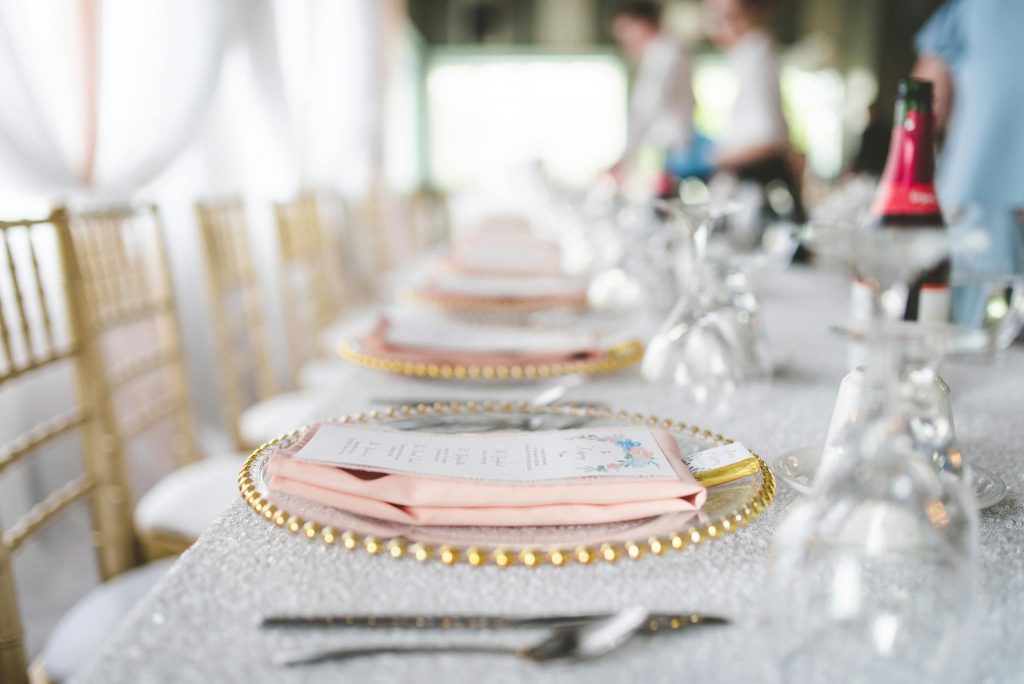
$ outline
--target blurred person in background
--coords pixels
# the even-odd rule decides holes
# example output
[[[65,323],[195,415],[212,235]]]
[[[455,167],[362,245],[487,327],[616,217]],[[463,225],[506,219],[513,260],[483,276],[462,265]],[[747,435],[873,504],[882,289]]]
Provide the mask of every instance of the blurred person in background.
[[[658,2],[630,1],[617,5],[612,13],[611,32],[628,60],[638,66],[630,100],[626,150],[612,171],[619,181],[630,182],[630,176],[637,177],[644,185],[653,186],[653,194],[668,194],[673,190],[670,175],[685,177],[709,172],[706,160],[709,142],[695,132],[693,124],[694,97],[692,90],[692,68],[690,55],[682,44],[663,31],[661,24],[661,6]]]
[[[868,107],[868,122],[861,135],[860,145],[857,153],[851,163],[849,171],[854,174],[864,174],[872,177],[876,180],[882,176],[888,156],[892,132],[892,119],[881,114],[876,100]]]
[[[1020,73],[1024,60],[1024,2],[996,0],[947,0],[927,21],[915,38],[918,57],[913,76],[932,81],[935,101],[936,132],[946,138],[938,163],[937,186],[940,203],[950,216],[953,226],[983,227],[989,232],[991,244],[987,251],[970,259],[954,260],[954,286],[957,272],[967,270],[991,273],[1020,273],[1024,264],[1022,257],[1024,212],[1024,76]],[[984,294],[979,287],[953,287],[953,318],[962,325],[978,325],[984,314]]]
[[[787,125],[783,114],[779,80],[779,61],[767,26],[771,8],[771,0],[703,0],[706,26],[709,37],[716,46],[725,52],[728,65],[733,73],[737,89],[728,123],[722,136],[716,141],[713,162],[717,171],[732,174],[741,181],[749,181],[760,186],[764,194],[763,211],[767,214],[787,214],[780,217],[797,222],[805,220],[795,165],[795,156],[790,145]],[[780,192],[789,196],[786,201],[775,201]]]

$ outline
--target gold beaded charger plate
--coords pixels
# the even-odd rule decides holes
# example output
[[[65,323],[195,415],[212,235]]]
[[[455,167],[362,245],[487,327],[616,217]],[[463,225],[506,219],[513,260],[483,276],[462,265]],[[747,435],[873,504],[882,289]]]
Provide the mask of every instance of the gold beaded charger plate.
[[[499,365],[465,365],[428,363],[406,359],[396,356],[385,357],[373,354],[358,340],[351,340],[341,344],[337,352],[344,360],[374,370],[411,377],[453,381],[484,382],[528,382],[541,379],[571,375],[595,375],[617,372],[638,363],[643,357],[645,347],[639,340],[632,340],[609,346],[596,355],[585,359],[553,363],[534,364],[530,363]]]
[[[265,444],[252,453],[239,472],[239,492],[251,509],[269,523],[313,542],[397,558],[409,557],[424,562],[536,566],[632,559],[684,549],[721,538],[750,524],[773,502],[776,484],[770,468],[756,455],[757,471],[750,475],[708,488],[707,500],[699,512],[672,513],[619,523],[569,526],[505,527],[452,527],[420,526],[388,522],[313,503],[298,497],[270,491],[266,466],[275,450],[292,445],[303,431],[299,429]],[[499,422],[503,427],[516,422],[538,429],[589,426],[618,426],[624,423],[661,427],[673,434],[683,455],[733,442],[726,437],[682,422],[603,408],[570,404],[540,405],[505,402],[473,401],[391,408],[337,417],[332,422],[445,432],[474,432]]]

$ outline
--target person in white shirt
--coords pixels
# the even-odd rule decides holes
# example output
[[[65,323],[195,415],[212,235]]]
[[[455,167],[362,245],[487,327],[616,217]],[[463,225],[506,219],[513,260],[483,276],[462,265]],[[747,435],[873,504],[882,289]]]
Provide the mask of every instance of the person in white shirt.
[[[630,100],[626,149],[616,168],[620,172],[644,161],[639,158],[649,152],[656,152],[654,163],[659,165],[658,172],[663,172],[667,156],[677,158],[687,154],[694,138],[693,121],[694,100],[691,83],[692,71],[690,56],[684,47],[661,29],[659,4],[654,2],[626,2],[615,7],[610,30],[626,56],[638,66]]]
[[[716,144],[713,160],[717,170],[734,173],[740,180],[749,180],[765,186],[774,181],[784,183],[794,200],[794,220],[803,220],[803,208],[799,198],[798,184],[791,163],[791,151],[787,127],[783,113],[779,82],[779,62],[772,39],[766,27],[772,0],[703,0],[709,37],[726,55],[727,62],[734,75],[737,89],[727,128]]]

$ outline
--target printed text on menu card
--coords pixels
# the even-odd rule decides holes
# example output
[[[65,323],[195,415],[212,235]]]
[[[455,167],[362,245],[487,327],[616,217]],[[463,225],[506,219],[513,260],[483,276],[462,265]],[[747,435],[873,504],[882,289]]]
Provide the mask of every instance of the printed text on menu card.
[[[480,480],[529,482],[588,477],[606,477],[640,479],[661,479],[678,477],[650,430],[643,428],[621,429],[605,428],[517,433],[462,435],[401,432],[354,426],[323,424],[312,438],[294,457],[299,460],[353,468],[438,477]]]

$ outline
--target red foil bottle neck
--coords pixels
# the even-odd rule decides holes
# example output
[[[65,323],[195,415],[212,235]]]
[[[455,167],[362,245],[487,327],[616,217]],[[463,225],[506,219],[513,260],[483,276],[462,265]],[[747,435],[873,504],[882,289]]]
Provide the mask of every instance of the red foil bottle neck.
[[[872,212],[877,217],[891,215],[940,214],[934,187],[934,156],[932,134],[932,117],[930,111],[916,108],[903,108],[903,115],[893,130],[888,160]]]
[[[889,157],[886,168],[886,175],[891,174],[890,182],[901,184],[934,183],[934,159],[932,129],[932,118],[930,113],[917,109],[910,109],[904,113],[902,122],[894,126]]]

